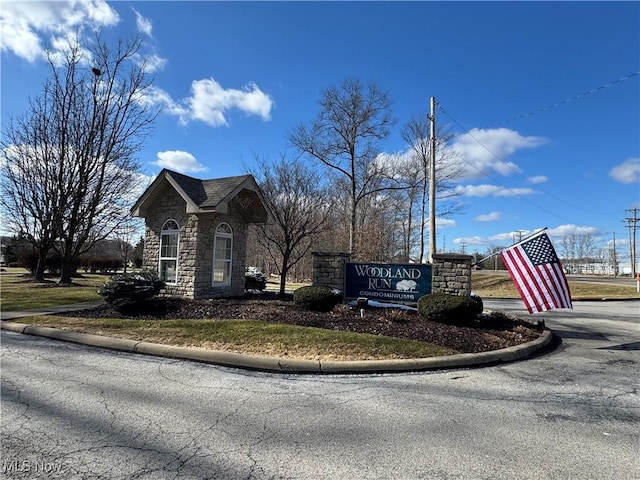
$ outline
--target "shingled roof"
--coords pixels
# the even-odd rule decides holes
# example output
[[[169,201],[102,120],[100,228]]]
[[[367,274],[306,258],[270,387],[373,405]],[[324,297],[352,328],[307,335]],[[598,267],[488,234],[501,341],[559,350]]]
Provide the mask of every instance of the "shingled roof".
[[[186,209],[187,213],[228,213],[229,203],[243,191],[252,192],[258,198],[261,207],[267,215],[267,208],[259,188],[253,176],[249,174],[244,175],[204,180],[195,178],[167,169],[163,169],[130,210],[134,216],[145,217],[148,207],[155,202],[166,186],[170,185],[185,201],[187,205]]]

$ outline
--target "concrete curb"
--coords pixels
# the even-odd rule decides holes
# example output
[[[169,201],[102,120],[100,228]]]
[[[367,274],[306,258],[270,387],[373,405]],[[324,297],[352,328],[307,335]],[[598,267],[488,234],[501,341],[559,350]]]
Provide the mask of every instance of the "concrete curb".
[[[231,367],[279,373],[304,373],[327,374],[406,372],[484,366],[494,364],[512,362],[524,359],[544,349],[553,341],[554,333],[546,328],[538,339],[524,344],[488,352],[459,354],[447,356],[415,359],[348,361],[332,361],[291,359],[241,354],[232,352],[179,347],[125,339],[120,339],[53,328],[2,321],[0,328],[17,333],[37,336],[108,349],[133,353],[188,360]]]

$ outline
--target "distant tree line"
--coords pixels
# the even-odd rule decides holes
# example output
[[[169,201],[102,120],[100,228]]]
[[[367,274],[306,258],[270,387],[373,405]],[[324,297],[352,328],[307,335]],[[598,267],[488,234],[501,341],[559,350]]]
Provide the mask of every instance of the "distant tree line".
[[[134,246],[121,239],[106,239],[96,242],[83,254],[79,256],[73,265],[74,272],[97,273],[109,274],[127,270],[128,267],[141,268],[144,242],[141,237]],[[1,247],[3,266],[14,267],[21,267],[27,269],[33,276],[41,263],[38,253],[27,239],[16,236],[0,238],[2,245]],[[60,272],[61,260],[59,253],[55,251],[51,251],[43,263],[45,267],[45,274],[52,276],[59,276]]]

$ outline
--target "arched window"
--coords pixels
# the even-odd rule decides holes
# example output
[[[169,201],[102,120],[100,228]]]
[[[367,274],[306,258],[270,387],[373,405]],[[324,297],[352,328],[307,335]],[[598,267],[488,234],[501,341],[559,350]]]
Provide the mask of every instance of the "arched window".
[[[160,248],[159,277],[168,284],[177,284],[178,257],[179,237],[180,232],[178,223],[174,220],[170,219],[163,224],[161,231]]]
[[[213,277],[212,280],[212,285],[216,286],[231,285],[233,233],[232,228],[226,223],[220,223],[216,229],[214,239]]]

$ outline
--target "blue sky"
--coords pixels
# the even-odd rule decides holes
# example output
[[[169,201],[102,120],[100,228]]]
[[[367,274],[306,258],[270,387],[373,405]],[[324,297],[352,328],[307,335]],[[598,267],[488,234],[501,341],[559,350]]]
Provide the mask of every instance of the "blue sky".
[[[527,234],[547,226],[556,246],[564,234],[589,233],[605,245],[616,234],[621,254],[626,254],[625,210],[640,206],[640,2],[102,2],[1,2],[1,121],[25,111],[28,98],[38,95],[47,72],[43,58],[43,46],[78,30],[86,34],[100,26],[111,39],[139,32],[144,40],[144,52],[154,69],[154,101],[164,109],[139,158],[149,179],[165,167],[204,179],[242,174],[258,155],[276,161],[281,154],[294,155],[286,136],[297,124],[309,122],[317,113],[321,90],[350,78],[375,82],[390,93],[397,122],[382,150],[395,155],[407,151],[399,130],[411,117],[428,113],[430,96],[438,101],[437,124],[456,134],[450,146],[458,151],[467,173],[455,183],[465,210],[438,223],[438,247],[451,251],[482,252],[490,245],[508,245],[517,231]]]

